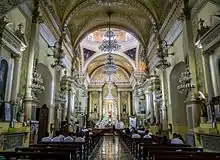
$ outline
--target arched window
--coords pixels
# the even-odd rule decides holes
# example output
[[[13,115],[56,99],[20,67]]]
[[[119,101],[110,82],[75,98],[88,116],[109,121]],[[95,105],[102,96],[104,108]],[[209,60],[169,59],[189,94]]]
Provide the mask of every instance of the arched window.
[[[5,93],[7,78],[8,68],[8,64],[6,60],[1,58],[0,59],[0,100],[3,101],[4,101],[5,97]]]
[[[8,66],[8,64],[6,60],[0,57],[0,121],[3,121],[4,119],[4,108],[5,102],[4,104],[5,96],[6,84],[7,80]]]

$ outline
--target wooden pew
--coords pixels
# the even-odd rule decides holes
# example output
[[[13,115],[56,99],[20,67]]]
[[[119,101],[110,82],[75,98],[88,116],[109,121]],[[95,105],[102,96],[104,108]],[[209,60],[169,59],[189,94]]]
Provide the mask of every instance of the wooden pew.
[[[148,158],[149,154],[149,150],[164,150],[162,151],[169,150],[174,151],[182,149],[180,150],[188,150],[199,151],[197,150],[204,151],[200,148],[191,148],[190,145],[178,145],[168,144],[164,145],[158,144],[154,144],[140,143],[139,158],[146,159],[147,156]]]
[[[156,151],[157,152],[171,151],[172,152],[203,152],[203,149],[202,148],[192,147],[172,147],[174,146],[169,147],[165,147],[161,146],[163,147],[155,146],[157,147],[153,146],[146,149],[145,147],[143,150],[143,159],[151,158],[153,157],[152,154],[153,153]]]
[[[142,144],[148,144],[152,145],[152,139],[144,138],[133,138],[132,141],[132,149],[131,149],[134,154],[137,159],[138,155],[139,153],[140,155],[141,145]]]
[[[71,160],[71,154],[67,153],[60,153],[62,152],[57,153],[53,153],[39,152],[0,152],[0,156],[2,156],[6,158],[6,160],[10,160],[12,158],[20,159],[25,160],[23,159],[30,160],[30,159],[33,160],[39,159],[42,160],[47,160],[51,159],[56,160]]]
[[[49,147],[56,148],[77,148],[79,149],[80,159],[84,159],[86,156],[86,152],[84,147],[85,143],[86,142],[57,142],[55,143],[46,143],[31,145],[28,147],[33,148],[40,148],[38,147],[45,148]]]
[[[184,151],[180,152],[168,151],[152,151],[152,160],[180,160],[178,159],[182,160],[184,159],[185,160],[219,160],[220,158],[220,153],[201,152],[194,152]]]
[[[55,148],[49,147],[51,148],[34,147],[29,148],[21,147],[17,147],[16,149],[15,147],[15,152],[36,152],[51,153],[68,153],[70,154],[72,158],[70,159],[75,160],[79,160],[80,158],[79,149],[77,148]]]

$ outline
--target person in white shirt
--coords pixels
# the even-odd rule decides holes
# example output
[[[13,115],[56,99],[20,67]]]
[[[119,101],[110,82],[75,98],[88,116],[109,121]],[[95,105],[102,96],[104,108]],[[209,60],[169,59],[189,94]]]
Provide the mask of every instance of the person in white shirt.
[[[145,132],[145,136],[142,138],[150,138],[151,139],[152,138],[150,134],[149,136],[149,130],[146,130]]]
[[[46,137],[43,137],[41,141],[42,142],[51,142],[52,140],[53,139],[49,136],[49,132],[47,132],[46,135]]]
[[[76,137],[75,142],[85,142],[85,138],[84,140],[82,133],[77,133]]]
[[[63,142],[65,137],[62,135],[61,135],[59,131],[56,131],[56,137],[55,137],[51,140],[54,142]]]
[[[71,131],[69,134],[69,137],[68,135],[65,139],[64,137],[64,142],[73,142],[74,140],[72,136],[73,136],[73,133]]]
[[[137,130],[134,130],[134,135],[133,133],[132,138],[141,138],[141,136],[139,135]]]
[[[177,134],[175,132],[173,135],[173,139],[171,140],[171,144],[184,144],[182,140],[179,139]]]

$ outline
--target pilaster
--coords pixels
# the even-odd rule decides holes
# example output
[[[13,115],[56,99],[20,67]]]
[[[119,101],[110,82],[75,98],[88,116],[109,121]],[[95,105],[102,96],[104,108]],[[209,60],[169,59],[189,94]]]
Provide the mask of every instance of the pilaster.
[[[118,99],[117,97],[118,105],[118,120],[121,120],[121,111],[122,113],[121,108],[121,92],[119,90],[117,93]]]
[[[26,83],[25,97],[24,99],[25,121],[28,121],[26,120],[31,119],[31,103],[33,99],[32,94],[32,88],[31,90],[33,72],[34,68],[34,60],[36,53],[36,47],[38,47],[39,36],[40,32],[39,27],[40,27],[40,23],[42,22],[39,9],[40,8],[39,4],[39,0],[34,0],[34,8],[32,14],[31,33],[29,47],[29,52],[28,67]]]
[[[99,91],[99,119],[101,120],[103,116],[103,112],[102,114],[103,110],[103,98],[102,100],[103,94],[102,96],[103,92],[101,91]]]
[[[190,83],[193,83],[195,87],[190,93],[187,101],[185,102],[186,104],[187,118],[188,130],[191,130],[193,126],[194,129],[196,127],[200,124],[198,123],[200,120],[200,107],[198,101],[196,101],[196,99],[198,96],[198,82],[197,78],[198,74],[197,75],[196,61],[195,46],[193,28],[192,23],[192,19],[191,14],[192,12],[189,6],[189,0],[185,0],[183,3],[183,14],[184,12],[183,19],[183,32],[184,40],[183,38],[184,47],[184,51],[186,63],[188,65],[192,78],[192,82]]]
[[[163,96],[164,102],[162,106],[163,116],[163,131],[167,131],[168,129],[168,112],[167,114],[168,100],[169,96],[168,95],[168,84],[167,75],[167,71],[165,70],[162,71],[163,78],[162,82],[163,90]]]

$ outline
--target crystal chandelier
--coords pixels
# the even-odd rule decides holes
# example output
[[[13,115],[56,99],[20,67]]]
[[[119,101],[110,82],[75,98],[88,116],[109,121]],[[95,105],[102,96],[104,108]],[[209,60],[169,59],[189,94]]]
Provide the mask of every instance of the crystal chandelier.
[[[55,96],[55,100],[56,102],[65,103],[67,101],[66,98],[65,92],[59,91],[58,91]]]
[[[159,90],[155,92],[155,97],[154,101],[158,103],[162,103],[163,99],[162,98],[162,92],[163,91]]]
[[[45,89],[43,85],[43,79],[40,73],[37,72],[37,68],[35,68],[33,74],[32,79],[32,83],[31,88],[33,92],[37,94],[41,94]]]
[[[172,64],[165,59],[163,59],[161,58],[158,62],[156,66],[156,68],[163,70],[164,70],[170,67],[171,65]]]
[[[63,62],[64,57],[65,59],[65,54],[62,48],[62,44],[65,36],[65,29],[64,29],[60,38],[59,41],[54,44],[54,46],[47,46],[53,50],[53,54],[51,55],[52,54],[48,54],[48,58],[50,56],[52,56],[55,60],[53,64],[51,64],[51,67],[55,69],[57,71],[59,71],[66,68],[66,67]]]
[[[169,46],[165,40],[160,40],[158,46],[157,50],[157,54],[159,58],[158,65],[157,63],[156,68],[163,70],[164,70],[170,67],[171,65],[171,63],[166,60],[168,59],[165,59],[171,55],[174,55],[174,53],[169,53],[168,49],[169,49],[170,46],[174,46],[172,44],[170,45]]]
[[[115,52],[121,49],[121,45],[119,45],[115,37],[115,36],[114,32],[110,30],[110,27],[109,30],[105,33],[103,42],[102,43],[99,47],[99,51],[100,50],[103,52],[108,53]]]
[[[106,63],[104,67],[104,73],[109,76],[110,76],[115,73],[116,68],[117,68],[115,63],[114,63],[112,55],[108,54]]]
[[[161,84],[159,76],[157,75],[155,70],[154,69],[154,74],[150,76],[150,81],[149,90],[152,91],[156,91],[160,90],[161,86]]]
[[[179,85],[177,86],[177,90],[182,94],[186,94],[191,90],[196,87],[195,86],[195,85],[191,83],[192,81],[191,73],[190,72],[188,68],[189,67],[187,67],[185,72],[181,73],[181,75],[179,81]]]
[[[117,39],[116,41],[116,37],[113,31],[111,31],[110,24],[110,20],[112,12],[108,12],[109,22],[108,26],[109,25],[108,31],[105,33],[103,42],[102,43],[98,48],[100,51],[107,53],[110,53],[115,52],[121,49],[121,45],[119,45]]]

